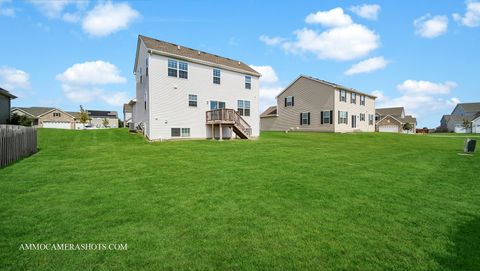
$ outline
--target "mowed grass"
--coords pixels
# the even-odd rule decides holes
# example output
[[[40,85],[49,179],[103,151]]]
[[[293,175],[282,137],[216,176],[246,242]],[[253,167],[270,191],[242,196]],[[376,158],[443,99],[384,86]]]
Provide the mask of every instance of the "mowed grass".
[[[0,170],[0,270],[312,270],[480,270],[480,156],[458,156],[463,148],[463,138],[386,134],[265,133],[256,141],[185,141],[148,143],[141,136],[129,134],[126,130],[69,131],[41,129],[39,133],[39,153]],[[128,251],[25,251],[18,248],[25,243],[113,243],[128,244]]]

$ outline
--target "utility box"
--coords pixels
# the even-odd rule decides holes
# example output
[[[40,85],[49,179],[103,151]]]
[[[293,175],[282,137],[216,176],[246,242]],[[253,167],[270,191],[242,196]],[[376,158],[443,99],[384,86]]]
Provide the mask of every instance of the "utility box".
[[[465,145],[464,150],[465,153],[473,153],[475,152],[476,144],[476,140],[471,139],[467,138],[465,141]]]
[[[132,132],[136,132],[135,126],[134,123],[130,122],[128,126],[129,126],[129,131]]]

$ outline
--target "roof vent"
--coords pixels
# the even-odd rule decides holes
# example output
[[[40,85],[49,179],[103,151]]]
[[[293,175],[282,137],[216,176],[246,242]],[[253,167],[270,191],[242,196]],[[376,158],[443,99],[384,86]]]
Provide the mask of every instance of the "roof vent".
[[[180,50],[181,48],[181,46],[179,45],[177,45],[177,49]]]
[[[197,52],[199,56],[201,53],[200,51]]]
[[[240,63],[242,62],[238,61],[238,65],[242,64]]]

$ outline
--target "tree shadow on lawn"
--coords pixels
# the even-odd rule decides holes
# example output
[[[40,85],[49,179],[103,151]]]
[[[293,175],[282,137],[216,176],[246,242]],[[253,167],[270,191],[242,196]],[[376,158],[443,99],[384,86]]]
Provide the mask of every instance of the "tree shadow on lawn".
[[[438,257],[437,261],[442,266],[442,270],[456,270],[454,271],[466,270],[471,271],[476,270],[480,270],[480,217],[475,217],[467,223],[461,225],[451,237],[452,245],[448,250],[449,255]]]

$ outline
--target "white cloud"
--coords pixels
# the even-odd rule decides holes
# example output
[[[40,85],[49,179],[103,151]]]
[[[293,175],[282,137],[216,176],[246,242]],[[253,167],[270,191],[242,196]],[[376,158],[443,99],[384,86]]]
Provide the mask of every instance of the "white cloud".
[[[98,61],[79,63],[75,64],[56,77],[56,78],[64,83],[72,85],[99,85],[105,84],[126,83],[126,78],[122,77],[117,67],[109,62],[98,60]]]
[[[0,67],[0,83],[2,87],[8,90],[23,89],[31,88],[30,87],[29,74],[24,71],[17,69],[9,67]]]
[[[373,71],[382,69],[386,67],[388,63],[389,62],[384,59],[384,57],[373,57],[375,58],[370,58],[353,65],[353,66],[346,71],[345,72],[346,75],[352,75],[356,74],[373,72]]]
[[[283,42],[284,40],[283,38],[279,37],[270,37],[266,35],[261,35],[259,38],[262,42],[268,45],[277,45]]]
[[[370,5],[368,4],[364,4],[360,6],[354,6],[350,7],[350,10],[360,17],[371,20],[377,20],[378,16],[379,13],[381,9],[380,5],[374,4]]]
[[[461,101],[455,97],[445,98],[444,96],[451,93],[449,92],[458,86],[453,82],[437,83],[426,81],[407,80],[397,86],[397,90],[402,94],[400,96],[393,98],[388,97],[381,91],[375,91],[371,94],[377,96],[376,107],[405,107],[406,113],[408,114],[412,114],[418,118],[430,118],[434,115],[441,115],[452,108]]]
[[[15,9],[12,7],[5,7],[4,4],[7,3],[11,3],[11,0],[0,0],[0,16],[13,17],[15,17]]]
[[[315,13],[311,13],[306,17],[305,22],[309,24],[318,24],[322,25],[326,27],[334,27],[347,26],[353,23],[351,17],[344,13],[343,9],[339,7],[326,11],[319,11]]]
[[[457,13],[453,14],[453,16],[454,20],[468,27],[476,27],[480,26],[480,2],[476,1],[466,1],[467,8],[466,12],[463,16]]]
[[[284,90],[284,88],[282,87],[260,87],[260,111],[262,112],[270,106],[273,106],[277,104],[276,101],[276,97],[280,92]]]
[[[266,65],[264,66],[260,66],[250,65],[250,67],[257,71],[262,75],[260,78],[260,83],[263,84],[272,84],[278,82],[278,78],[276,73],[274,69],[270,66]]]
[[[67,7],[68,6],[72,4],[75,4],[78,9],[82,9],[88,5],[89,0],[34,0],[30,0],[31,3],[35,6],[46,16],[51,19],[60,17],[62,13]]]
[[[117,93],[112,93],[108,95],[101,95],[101,98],[108,104],[114,106],[120,106],[131,99],[126,92],[115,92]]]
[[[119,106],[129,99],[126,92],[108,92],[103,89],[98,87],[99,85],[118,84],[125,83],[127,79],[120,75],[120,72],[116,66],[108,62],[99,60],[97,61],[79,63],[75,64],[68,68],[62,73],[56,76],[57,80],[62,81],[62,88],[64,95],[70,100],[82,104],[88,103],[88,102],[101,100],[110,105],[115,106]]]
[[[446,94],[450,93],[450,91],[458,86],[456,82],[449,81],[442,83],[435,83],[427,81],[418,80],[406,80],[401,84],[397,85],[397,89],[402,92],[408,94],[422,94],[427,95]]]
[[[62,20],[69,23],[76,23],[80,21],[81,19],[81,17],[79,13],[64,13],[62,17]]]
[[[303,29],[295,32],[297,40],[293,42],[287,42],[283,43],[283,48],[288,52],[296,53],[309,52],[313,53],[320,59],[330,59],[343,61],[356,59],[367,55],[372,51],[379,47],[379,37],[375,32],[362,25],[356,24],[352,24],[347,26],[333,28],[324,32],[319,32],[309,29]]]
[[[414,25],[416,30],[415,33],[420,36],[426,38],[434,38],[446,33],[448,29],[448,18],[445,16],[436,16],[432,17],[430,14],[428,14],[414,21]]]
[[[83,30],[93,36],[102,37],[127,28],[127,26],[141,15],[127,3],[114,3],[107,1],[98,4],[87,14],[82,23]]]

